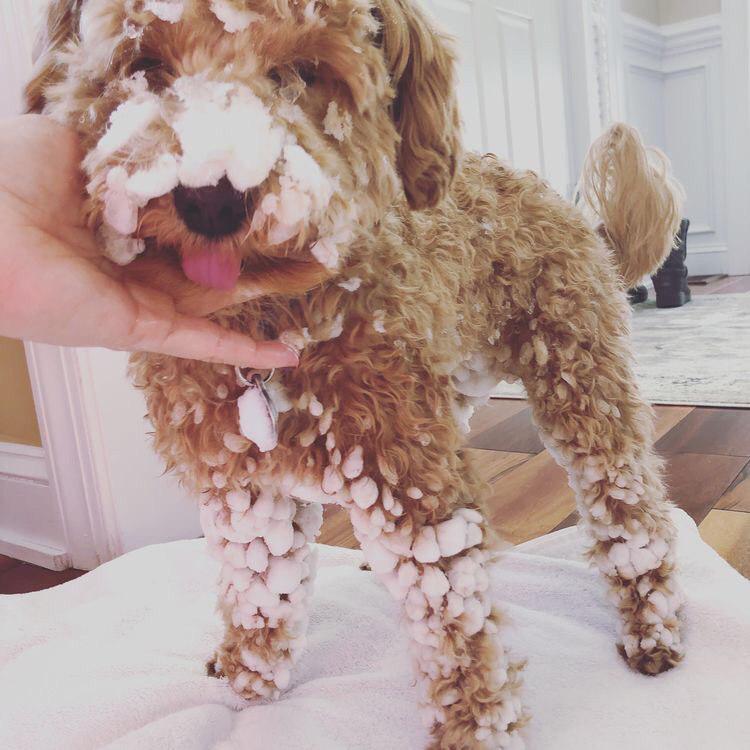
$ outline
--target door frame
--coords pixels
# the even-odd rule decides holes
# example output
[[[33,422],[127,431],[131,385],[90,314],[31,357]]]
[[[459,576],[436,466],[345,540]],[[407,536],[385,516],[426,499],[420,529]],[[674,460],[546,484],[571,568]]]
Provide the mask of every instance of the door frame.
[[[622,116],[624,90],[621,57],[621,24],[618,0],[564,0],[561,11],[562,50],[564,54],[567,108],[571,189],[566,198],[572,199],[586,154],[591,144],[609,124]]]
[[[91,392],[91,374],[86,369],[86,351],[31,342],[24,342],[46,464],[49,488],[60,515],[67,566],[89,570],[120,555],[119,533],[113,508],[104,458],[101,454],[102,443],[95,408],[86,394]]]
[[[724,129],[724,143],[732,146],[725,148],[725,169],[726,179],[725,190],[728,260],[728,272],[733,275],[750,274],[750,250],[747,246],[747,239],[750,235],[750,213],[747,209],[747,197],[750,193],[750,142],[747,136],[750,131],[750,9],[746,0],[722,0],[721,7],[722,35]]]

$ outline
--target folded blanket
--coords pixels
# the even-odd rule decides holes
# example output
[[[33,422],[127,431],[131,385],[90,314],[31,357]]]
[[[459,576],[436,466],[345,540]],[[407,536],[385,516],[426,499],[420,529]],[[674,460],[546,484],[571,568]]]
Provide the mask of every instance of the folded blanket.
[[[217,564],[205,554],[203,540],[154,545],[128,554],[79,579],[47,591],[0,598],[0,747],[4,750],[63,750],[70,748],[224,750],[419,750],[428,739],[419,722],[406,642],[397,625],[397,607],[369,573],[358,570],[359,553],[320,545],[320,568],[313,597],[308,650],[298,666],[290,689],[275,703],[251,705],[237,698],[225,682],[205,676],[204,665],[222,632],[213,604]],[[505,554],[492,573],[492,588],[510,620],[505,637],[516,655],[529,657],[525,673],[526,701],[534,717],[525,735],[530,750],[630,749],[677,750],[731,750],[750,747],[750,715],[747,704],[750,681],[750,584],[703,544],[690,517],[674,511],[680,534],[678,555],[687,599],[685,637],[688,655],[680,667],[652,679],[630,672],[615,650],[616,619],[597,577],[580,558],[580,532],[570,528],[527,543]]]

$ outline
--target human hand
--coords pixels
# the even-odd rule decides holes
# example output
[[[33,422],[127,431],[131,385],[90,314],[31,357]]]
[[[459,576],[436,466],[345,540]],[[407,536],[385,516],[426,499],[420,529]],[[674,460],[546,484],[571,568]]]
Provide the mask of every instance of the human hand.
[[[185,312],[199,309],[208,314],[231,301],[226,293],[195,304],[200,294],[198,287],[187,280],[176,282],[174,270],[164,264],[164,273],[130,273],[103,257],[92,232],[82,222],[83,179],[79,167],[82,156],[76,133],[40,115],[27,115],[0,121],[0,335],[68,346],[99,346],[120,350],[158,352],[174,356],[258,368],[296,366],[298,356],[281,342],[260,342]]]

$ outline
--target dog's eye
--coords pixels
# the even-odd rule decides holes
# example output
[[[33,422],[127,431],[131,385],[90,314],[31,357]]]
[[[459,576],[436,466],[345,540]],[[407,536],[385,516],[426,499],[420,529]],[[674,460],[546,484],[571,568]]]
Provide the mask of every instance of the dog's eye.
[[[292,65],[271,68],[267,73],[268,77],[276,85],[280,87],[289,85],[294,83],[295,79],[304,83],[307,88],[314,85],[318,78],[316,65],[311,62],[299,62]]]
[[[283,78],[282,71],[278,68],[271,68],[267,73],[268,78],[277,86],[281,86],[283,83]]]
[[[159,59],[145,56],[136,59],[130,64],[128,71],[131,75],[137,72],[143,71],[144,72],[148,72],[161,69],[163,65]]]
[[[127,70],[127,74],[131,76],[140,73],[144,74],[150,90],[157,92],[162,90],[168,86],[170,82],[170,78],[173,74],[170,68],[161,60],[155,57],[145,56],[140,56],[132,61],[128,66]]]
[[[296,72],[305,84],[307,87],[314,85],[317,80],[317,68],[313,63],[307,62],[295,64]]]

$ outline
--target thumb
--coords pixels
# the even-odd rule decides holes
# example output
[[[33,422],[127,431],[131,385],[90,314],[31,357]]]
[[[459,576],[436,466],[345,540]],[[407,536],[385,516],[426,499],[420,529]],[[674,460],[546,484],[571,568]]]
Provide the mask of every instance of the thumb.
[[[224,328],[208,320],[178,314],[168,320],[152,319],[151,324],[139,327],[132,340],[127,342],[123,348],[164,354],[179,357],[260,369],[270,369],[276,367],[293,367],[298,365],[298,356],[291,348],[278,341],[264,341],[258,342],[247,336]]]

